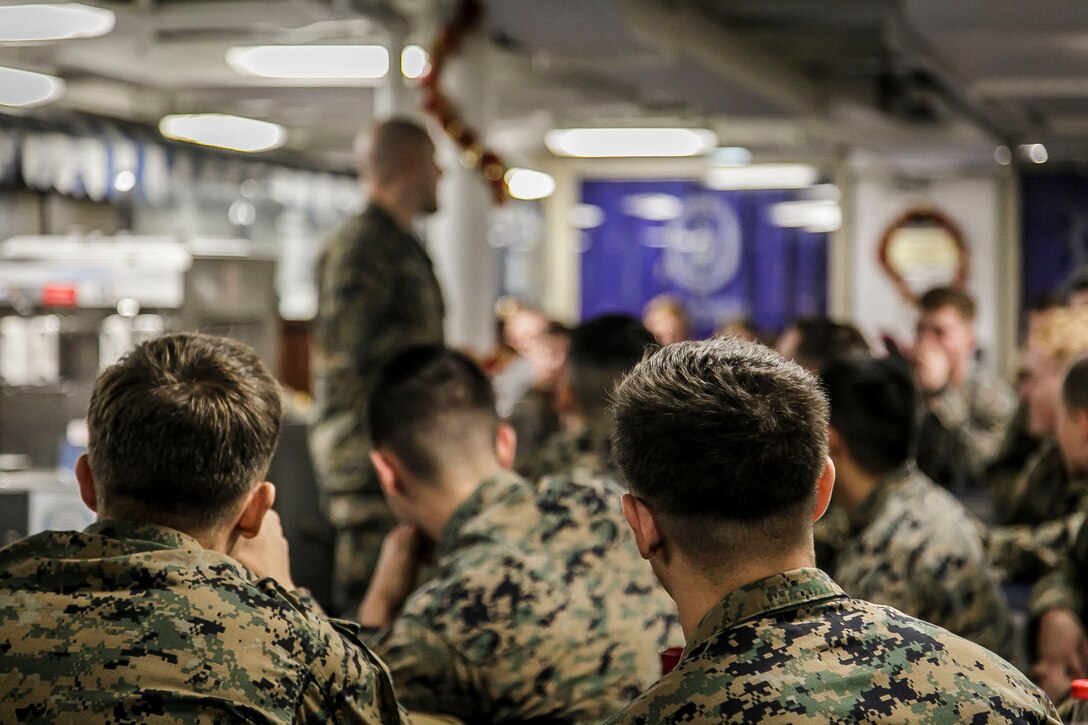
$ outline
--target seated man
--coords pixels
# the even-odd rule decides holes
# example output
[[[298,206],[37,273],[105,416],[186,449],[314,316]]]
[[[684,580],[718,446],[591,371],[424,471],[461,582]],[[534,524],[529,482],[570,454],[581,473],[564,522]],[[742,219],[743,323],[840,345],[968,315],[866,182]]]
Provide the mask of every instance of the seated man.
[[[290,582],[286,545],[271,507],[275,488],[264,480],[281,424],[282,408],[278,386],[251,349],[229,339],[181,333],[142,344],[96,380],[88,413],[89,445],[76,470],[81,496],[99,520],[83,532],[45,532],[0,549],[0,721],[89,722],[199,721],[400,723],[402,719],[384,666],[358,640],[356,627],[326,620]],[[231,551],[255,568],[257,576],[229,555]]]
[[[675,608],[642,562],[622,516],[618,491],[571,484],[549,485],[537,494],[526,481],[505,470],[512,462],[515,442],[510,427],[498,423],[491,384],[477,365],[463,355],[439,346],[411,347],[388,362],[379,375],[368,409],[374,461],[385,494],[404,525],[387,538],[374,580],[359,610],[362,625],[385,628],[371,641],[390,668],[401,700],[411,708],[454,715],[468,722],[598,722],[630,701],[660,676],[658,649],[679,641]],[[433,580],[409,596],[423,542],[433,542],[437,565]]]
[[[1079,356],[1088,354],[1088,308],[1055,308],[1041,314],[1034,325],[1027,342],[1023,391],[1028,407],[1028,430],[1034,436],[1045,439],[1038,450],[1028,461],[1020,475],[1007,488],[994,490],[996,518],[1000,523],[1012,525],[1035,525],[1063,517],[1081,508],[1088,494],[1088,478],[1083,475],[1071,476],[1055,439],[1062,381],[1066,367]],[[1021,572],[1013,571],[1014,575],[1022,576]]]
[[[827,456],[827,402],[813,376],[764,347],[735,339],[671,345],[639,364],[617,389],[614,452],[631,490],[622,503],[640,550],[677,604],[688,644],[678,666],[609,723],[824,723],[837,722],[928,723],[1059,723],[1052,704],[1020,672],[994,654],[943,629],[882,606],[850,598],[823,572],[813,567],[812,521],[821,515],[830,500],[835,471]]]
[[[1015,412],[1016,400],[1010,386],[978,365],[975,359],[977,344],[975,332],[976,303],[963,289],[939,287],[928,291],[918,299],[919,313],[914,351],[915,378],[924,400],[926,412],[920,432],[917,457],[919,466],[931,479],[944,486],[958,491],[981,488],[983,472],[999,453],[1008,426]]]
[[[647,350],[656,347],[655,339],[636,317],[615,314],[599,316],[580,325],[571,332],[567,364],[559,382],[559,398],[567,429],[553,436],[542,449],[519,469],[531,482],[547,475],[604,475],[614,479],[618,474],[612,461],[610,437],[611,427],[610,394],[619,378],[641,360]]]
[[[1027,547],[1044,565],[1055,564],[1054,571],[1040,580],[1032,591],[1031,614],[1037,636],[1034,649],[1036,660],[1033,671],[1039,684],[1056,700],[1068,694],[1072,679],[1088,677],[1088,639],[1085,634],[1085,624],[1088,620],[1088,527],[1084,526],[1085,512],[1084,508],[1066,517],[1032,529],[1023,526],[1023,534],[1035,547]],[[1088,358],[1083,358],[1071,365],[1063,380],[1057,420],[1057,440],[1066,466],[1072,477],[1082,479],[1088,475]]]
[[[842,359],[824,368],[820,376],[830,403],[829,453],[837,471],[834,500],[846,510],[849,522],[848,543],[838,552],[833,578],[850,596],[896,607],[908,614],[943,627],[993,651],[1006,654],[1009,641],[1008,607],[997,576],[990,565],[980,526],[957,499],[918,470],[911,457],[917,435],[916,414],[918,398],[909,369],[897,359]]]

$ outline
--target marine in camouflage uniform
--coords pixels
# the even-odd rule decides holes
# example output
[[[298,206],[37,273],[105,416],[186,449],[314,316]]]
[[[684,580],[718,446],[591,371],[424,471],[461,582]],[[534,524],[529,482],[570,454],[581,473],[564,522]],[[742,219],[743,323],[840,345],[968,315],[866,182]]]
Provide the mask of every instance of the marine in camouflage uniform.
[[[361,598],[371,575],[384,535],[397,523],[381,494],[369,457],[369,442],[365,419],[367,391],[379,361],[408,345],[442,342],[444,310],[442,294],[430,260],[418,238],[401,227],[387,211],[372,203],[362,215],[348,222],[327,245],[318,263],[319,307],[314,329],[315,415],[310,441],[326,512],[336,532],[335,583],[337,606],[345,610]]]
[[[607,723],[645,725],[672,723],[837,723],[870,722],[922,724],[970,723],[1060,723],[1056,711],[1045,695],[1007,662],[967,640],[893,609],[850,598],[819,569],[800,569],[770,576],[729,593],[704,616],[692,634],[678,667]]]
[[[640,557],[620,507],[620,491],[607,480],[582,478],[577,482],[557,476],[544,482],[537,493],[525,480],[507,472],[486,481],[450,518],[437,545],[438,571],[429,583],[409,597],[400,615],[370,642],[391,670],[400,700],[411,709],[449,713],[470,722],[597,722],[627,704],[657,679],[660,673],[658,649],[683,642],[674,605]]]
[[[1056,442],[1052,439],[1046,439],[1031,457],[1020,474],[1008,489],[994,490],[995,512],[999,522],[1006,525],[1035,525],[1061,518],[1084,507],[1088,491],[1088,480],[1070,477]]]
[[[964,385],[947,388],[929,399],[919,436],[917,459],[920,469],[934,481],[954,490],[981,487],[983,472],[1001,451],[1009,425],[1016,411],[1017,399],[1008,384],[979,367],[973,366]]]
[[[895,607],[908,614],[943,627],[994,652],[1006,654],[1009,640],[1008,606],[998,578],[989,563],[980,525],[965,509],[961,503],[911,465],[904,465],[885,477],[865,500],[849,513],[850,529],[849,541],[838,554],[833,579],[853,597]]]
[[[357,625],[324,619],[303,591],[287,592],[270,579],[259,579],[229,556],[204,549],[195,539],[170,528],[103,521],[81,532],[46,532],[15,543],[0,551],[0,722],[175,723],[208,722],[284,723],[289,722],[407,723],[398,707],[387,670],[359,641]]]
[[[546,476],[566,473],[578,469],[591,476],[603,476],[618,480],[622,477],[612,458],[609,424],[605,423],[587,428],[577,433],[559,432],[552,436],[543,447],[519,468],[519,472],[531,481],[536,481]]]

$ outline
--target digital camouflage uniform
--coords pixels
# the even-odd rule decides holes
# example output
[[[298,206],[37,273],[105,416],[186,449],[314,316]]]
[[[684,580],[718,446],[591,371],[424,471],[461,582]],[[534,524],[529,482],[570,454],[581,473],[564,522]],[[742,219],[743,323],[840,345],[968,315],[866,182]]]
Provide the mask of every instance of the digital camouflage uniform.
[[[995,652],[1007,654],[1009,639],[1008,606],[997,575],[990,565],[981,526],[952,494],[938,487],[912,465],[899,468],[879,482],[873,492],[849,514],[850,538],[837,557],[834,579],[850,596],[897,608],[907,614],[934,623]]]
[[[1047,439],[1029,459],[1022,472],[1008,488],[993,490],[996,521],[1006,525],[1034,525],[1061,518],[1081,508],[1088,492],[1088,480],[1069,477],[1059,449],[1054,439]]]
[[[1008,427],[1016,411],[1017,400],[1009,384],[977,366],[973,366],[963,386],[947,388],[929,400],[919,435],[917,460],[920,469],[934,481],[946,487],[956,490],[982,487],[984,470],[1001,452]]]
[[[595,723],[624,706],[660,676],[659,648],[682,643],[675,607],[639,554],[620,507],[621,492],[608,482],[551,479],[537,492],[520,477],[505,473],[487,480],[451,517],[437,546],[438,567],[435,577],[408,599],[400,616],[372,640],[373,649],[389,666],[401,701],[411,709],[452,714],[469,723],[541,721]]]
[[[697,626],[677,667],[609,723],[656,725],[668,723],[846,723],[875,722],[910,725],[948,725],[954,723],[1060,723],[1048,698],[1009,663],[980,647],[931,624],[909,617],[894,609],[847,597],[827,575],[818,569],[800,569],[767,577],[732,592],[710,609]]]
[[[314,330],[315,421],[311,430],[310,442],[326,512],[336,532],[335,577],[336,604],[344,611],[355,605],[365,592],[384,536],[397,523],[384,500],[369,458],[369,440],[365,421],[366,395],[380,361],[406,346],[443,342],[444,302],[431,263],[418,238],[401,228],[386,211],[373,204],[338,231],[324,250],[318,264],[319,305]]]
[[[195,539],[168,528],[101,521],[82,532],[45,532],[0,549],[0,722],[171,723],[212,722],[286,723],[293,722],[402,723],[387,671],[358,639],[358,626],[327,620],[312,607],[304,592],[288,593],[270,579],[261,580],[228,556],[203,549]]]
[[[536,481],[546,476],[566,473],[578,468],[590,476],[603,476],[617,481],[622,480],[622,474],[612,458],[610,432],[607,425],[596,426],[577,433],[559,432],[551,437],[540,450],[522,465],[519,470],[529,481]]]

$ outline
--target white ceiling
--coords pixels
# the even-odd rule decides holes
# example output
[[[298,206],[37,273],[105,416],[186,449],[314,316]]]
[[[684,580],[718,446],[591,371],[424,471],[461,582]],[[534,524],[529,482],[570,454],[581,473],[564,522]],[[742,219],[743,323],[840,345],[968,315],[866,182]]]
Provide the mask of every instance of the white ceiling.
[[[833,155],[846,148],[945,146],[987,155],[998,142],[1045,142],[1053,159],[1081,160],[1088,152],[1088,10],[1082,0],[1050,0],[1035,4],[1006,0],[490,0],[487,26],[493,50],[487,83],[494,99],[493,138],[507,154],[526,155],[539,149],[543,130],[553,125],[624,122],[709,124],[727,144],[748,145],[765,154]],[[345,41],[390,43],[394,37],[418,42],[431,36],[443,1],[429,0],[136,0],[93,3],[117,11],[116,30],[103,38],[0,48],[0,64],[61,74],[70,91],[58,104],[32,113],[48,116],[80,111],[151,124],[167,112],[224,111],[277,121],[290,128],[290,148],[326,165],[346,166],[354,132],[374,115],[374,88],[298,88],[236,75],[223,60],[226,49],[235,44]]]

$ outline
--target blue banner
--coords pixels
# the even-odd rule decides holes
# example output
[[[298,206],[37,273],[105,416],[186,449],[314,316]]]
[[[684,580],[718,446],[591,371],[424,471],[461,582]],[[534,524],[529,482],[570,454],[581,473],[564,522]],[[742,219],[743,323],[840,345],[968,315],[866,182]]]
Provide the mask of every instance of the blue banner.
[[[749,316],[763,333],[777,333],[797,316],[827,314],[827,234],[776,226],[769,217],[773,204],[799,199],[797,191],[709,191],[696,181],[641,181],[595,180],[583,182],[581,216],[586,217],[581,240],[582,319],[608,312],[625,312],[639,316],[648,300],[664,292],[678,298],[686,305],[698,336],[708,336],[722,321]]]

